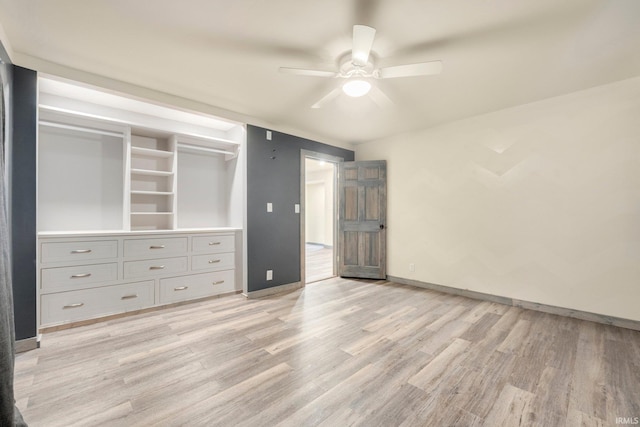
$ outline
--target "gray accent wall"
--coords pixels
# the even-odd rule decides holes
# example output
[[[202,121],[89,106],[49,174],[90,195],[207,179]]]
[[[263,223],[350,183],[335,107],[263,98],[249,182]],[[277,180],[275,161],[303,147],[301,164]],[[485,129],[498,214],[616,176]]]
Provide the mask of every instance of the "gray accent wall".
[[[13,65],[12,70],[12,82],[10,99],[11,133],[9,150],[10,164],[10,203],[12,274],[16,340],[21,340],[35,337],[37,333],[36,301],[36,169],[37,147],[36,143],[37,123],[37,72]]]
[[[340,157],[347,161],[354,161],[354,152],[303,138],[272,131],[272,140],[267,140],[266,133],[268,129],[247,125],[247,225],[248,291],[252,292],[301,281],[300,214],[295,213],[295,204],[300,204],[301,160],[301,149]],[[266,270],[273,270],[273,280],[266,281]],[[274,212],[267,212],[267,203],[272,203]]]

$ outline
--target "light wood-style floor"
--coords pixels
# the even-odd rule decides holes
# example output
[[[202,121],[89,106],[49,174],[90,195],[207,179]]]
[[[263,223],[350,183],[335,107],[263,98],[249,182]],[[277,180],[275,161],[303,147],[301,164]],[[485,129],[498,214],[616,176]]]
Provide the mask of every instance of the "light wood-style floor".
[[[319,245],[307,243],[305,253],[305,283],[311,283],[327,279],[333,277],[333,249]]]
[[[445,426],[616,426],[616,417],[640,417],[640,332],[383,282],[331,279],[288,294],[250,301],[236,295],[43,335],[41,349],[18,355],[16,365],[16,402],[30,426],[177,426]]]

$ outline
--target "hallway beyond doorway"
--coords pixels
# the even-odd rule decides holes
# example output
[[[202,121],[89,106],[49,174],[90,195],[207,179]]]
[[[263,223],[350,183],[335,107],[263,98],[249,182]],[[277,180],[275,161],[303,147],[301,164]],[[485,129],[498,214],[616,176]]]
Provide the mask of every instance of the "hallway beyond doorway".
[[[334,277],[333,270],[333,248],[329,248],[322,245],[307,243],[305,252],[306,256],[306,260],[305,283],[310,283]]]

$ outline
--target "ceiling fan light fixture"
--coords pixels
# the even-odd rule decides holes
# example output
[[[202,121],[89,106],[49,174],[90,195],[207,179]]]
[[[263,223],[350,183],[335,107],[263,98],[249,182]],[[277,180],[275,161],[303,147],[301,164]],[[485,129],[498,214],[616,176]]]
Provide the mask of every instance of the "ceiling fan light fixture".
[[[371,83],[365,80],[356,79],[352,80],[348,80],[342,87],[343,92],[347,95],[351,97],[360,97],[366,95],[370,91],[371,87]]]

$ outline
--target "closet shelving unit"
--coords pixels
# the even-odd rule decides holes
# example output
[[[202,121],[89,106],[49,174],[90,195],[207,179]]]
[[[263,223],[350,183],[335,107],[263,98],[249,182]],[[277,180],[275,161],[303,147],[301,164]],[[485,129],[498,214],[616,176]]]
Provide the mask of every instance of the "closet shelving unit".
[[[130,230],[149,230],[174,229],[187,227],[192,228],[206,225],[207,219],[193,221],[188,218],[197,216],[197,211],[204,207],[204,212],[211,214],[210,221],[221,222],[221,215],[216,207],[225,206],[228,198],[221,196],[226,177],[218,173],[226,168],[225,163],[236,158],[238,154],[238,143],[227,139],[176,134],[168,136],[141,136],[144,131],[133,129],[131,136],[130,161]],[[182,221],[181,212],[186,221]]]
[[[132,133],[131,137],[130,202],[131,209],[130,224],[132,230],[159,229],[176,229],[175,212],[176,188],[176,163],[175,136],[169,139],[140,136]]]

